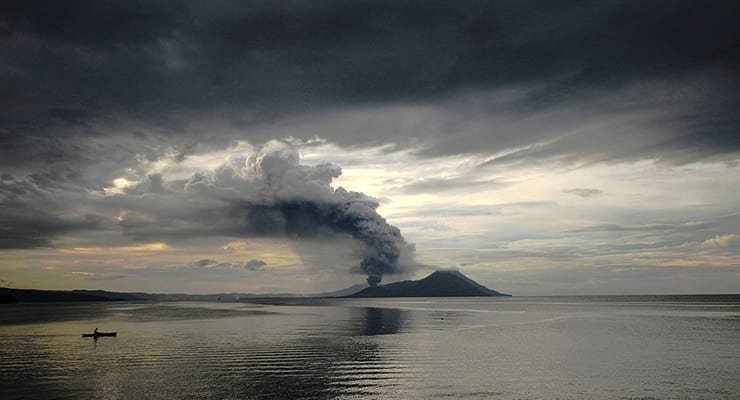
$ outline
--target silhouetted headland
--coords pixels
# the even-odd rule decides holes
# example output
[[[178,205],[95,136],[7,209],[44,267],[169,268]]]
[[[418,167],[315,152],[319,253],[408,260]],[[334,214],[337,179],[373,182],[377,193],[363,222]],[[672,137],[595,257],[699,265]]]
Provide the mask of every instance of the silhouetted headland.
[[[102,301],[234,301],[260,299],[268,298],[273,299],[329,298],[342,297],[356,292],[368,286],[364,283],[339,290],[312,294],[276,293],[270,294],[234,293],[199,294],[169,293],[119,292],[100,290],[50,290],[24,289],[0,287],[0,304],[38,302],[79,302]]]
[[[116,293],[108,292],[108,296],[101,293],[94,293],[91,291],[65,291],[47,290],[25,289],[6,288],[0,287],[0,303],[33,302],[76,302],[99,301],[113,301],[128,300],[124,293]]]

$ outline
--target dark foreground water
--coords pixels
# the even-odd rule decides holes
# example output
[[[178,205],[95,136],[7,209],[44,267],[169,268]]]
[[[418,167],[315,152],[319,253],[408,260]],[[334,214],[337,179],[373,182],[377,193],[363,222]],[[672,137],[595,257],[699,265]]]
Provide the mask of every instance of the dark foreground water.
[[[740,399],[740,296],[650,296],[646,297],[609,297],[543,298],[320,300],[289,304],[209,303],[122,303],[28,304],[0,306],[0,398],[5,399],[274,399],[287,398],[340,399],[435,399],[439,398],[532,399]],[[118,331],[118,338],[82,338],[79,334],[96,328]]]

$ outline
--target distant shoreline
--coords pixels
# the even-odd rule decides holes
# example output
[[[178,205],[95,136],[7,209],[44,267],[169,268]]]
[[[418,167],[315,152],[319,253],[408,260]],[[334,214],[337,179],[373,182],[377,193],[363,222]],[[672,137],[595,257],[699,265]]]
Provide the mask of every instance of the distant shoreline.
[[[328,300],[353,299],[343,296],[321,296],[299,295],[260,295],[227,293],[229,294],[154,294],[134,292],[113,292],[98,290],[57,290],[23,289],[0,287],[0,304],[31,303],[95,302],[148,301],[208,301],[249,302],[283,304],[293,303],[308,300]],[[661,297],[679,297],[697,299],[705,297],[715,301],[722,297],[739,297],[740,293],[714,293],[672,294],[658,293],[656,294],[600,294],[515,296],[519,298],[557,298],[566,299],[571,298],[581,300],[586,297],[592,297],[596,302],[600,298],[613,298],[618,297],[629,298],[633,301],[647,301],[654,302],[661,301]],[[363,298],[366,299],[408,299],[413,297],[402,297],[393,297]],[[510,296],[499,296],[505,298]]]

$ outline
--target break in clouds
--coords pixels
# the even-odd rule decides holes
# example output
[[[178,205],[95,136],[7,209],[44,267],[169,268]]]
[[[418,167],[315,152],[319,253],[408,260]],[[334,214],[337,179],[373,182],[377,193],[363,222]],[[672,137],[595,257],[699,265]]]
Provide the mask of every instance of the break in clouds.
[[[262,269],[268,264],[262,260],[256,259],[252,259],[243,264],[226,262],[221,263],[214,259],[201,259],[192,264],[193,266],[203,268],[242,268],[247,270],[254,271]]]

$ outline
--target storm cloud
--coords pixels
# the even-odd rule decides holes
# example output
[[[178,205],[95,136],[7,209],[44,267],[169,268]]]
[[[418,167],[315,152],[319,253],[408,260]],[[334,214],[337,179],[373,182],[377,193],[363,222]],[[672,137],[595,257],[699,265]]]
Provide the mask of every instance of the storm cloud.
[[[93,231],[102,229],[103,220],[96,214],[75,209],[74,205],[65,205],[65,201],[78,201],[81,197],[74,192],[74,187],[61,189],[65,185],[63,181],[48,180],[44,177],[35,174],[25,179],[17,179],[7,174],[0,179],[0,249],[9,249],[32,248],[51,245],[50,240],[62,234],[80,231]]]
[[[255,2],[201,2],[9,1],[0,6],[0,81],[5,89],[0,100],[0,163],[16,167],[31,160],[88,165],[100,160],[91,146],[111,146],[104,151],[128,151],[103,139],[112,137],[134,147],[133,154],[175,143],[185,153],[194,147],[222,146],[237,137],[259,143],[281,135],[306,139],[319,135],[343,146],[389,143],[429,156],[460,153],[509,153],[492,158],[497,163],[551,158],[597,161],[654,157],[678,164],[739,151],[738,119],[732,116],[740,105],[740,82],[737,78],[740,9],[734,1],[711,2],[677,1],[668,6],[659,1],[535,2],[362,1],[349,3],[337,1],[275,3]],[[218,124],[222,129],[203,135],[203,124]],[[354,111],[369,116],[359,121],[351,117]]]

